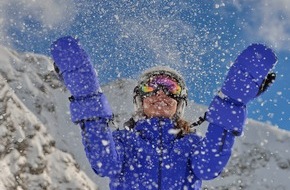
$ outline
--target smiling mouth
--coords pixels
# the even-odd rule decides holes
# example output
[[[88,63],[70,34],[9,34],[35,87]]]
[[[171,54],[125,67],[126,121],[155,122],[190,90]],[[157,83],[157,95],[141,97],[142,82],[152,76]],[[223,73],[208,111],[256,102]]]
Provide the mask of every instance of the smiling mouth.
[[[166,102],[164,101],[157,101],[153,103],[153,105],[162,106],[162,107],[170,105]]]

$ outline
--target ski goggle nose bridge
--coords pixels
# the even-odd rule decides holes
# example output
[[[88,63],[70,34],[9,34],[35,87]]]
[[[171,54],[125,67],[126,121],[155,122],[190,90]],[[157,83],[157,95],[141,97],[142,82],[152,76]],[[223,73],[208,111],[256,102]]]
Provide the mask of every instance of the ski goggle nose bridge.
[[[152,77],[146,82],[142,84],[141,85],[139,90],[140,90],[143,95],[154,93],[161,89],[168,95],[178,96],[182,94],[181,93],[182,87],[178,84],[179,83],[170,77],[165,75],[158,75]]]

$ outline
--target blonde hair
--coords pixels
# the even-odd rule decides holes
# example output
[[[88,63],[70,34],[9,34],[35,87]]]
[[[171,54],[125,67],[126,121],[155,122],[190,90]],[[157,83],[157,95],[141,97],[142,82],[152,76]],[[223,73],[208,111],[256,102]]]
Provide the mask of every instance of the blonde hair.
[[[176,118],[175,123],[176,121],[176,128],[181,130],[180,133],[180,135],[185,135],[191,133],[195,133],[196,131],[196,130],[192,128],[190,123],[184,119],[182,118]]]

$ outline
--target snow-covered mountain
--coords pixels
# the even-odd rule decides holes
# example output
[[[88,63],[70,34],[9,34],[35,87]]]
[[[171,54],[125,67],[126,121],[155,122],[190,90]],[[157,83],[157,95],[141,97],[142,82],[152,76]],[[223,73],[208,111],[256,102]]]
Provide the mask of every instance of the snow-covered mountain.
[[[54,75],[51,75],[47,68],[50,63],[48,59],[42,56],[35,56],[28,54],[24,54],[20,55],[13,51],[0,47],[0,61],[1,65],[0,74],[0,158],[0,190],[14,190],[65,189],[86,189],[90,190],[97,189],[97,187],[79,166],[80,164],[62,143],[59,136],[63,131],[54,124],[55,120],[59,120],[56,114],[55,110],[59,109],[54,102],[58,94],[53,95],[53,90],[60,87]],[[62,137],[65,138],[65,132]]]
[[[85,156],[81,142],[80,128],[70,122],[68,103],[69,94],[62,85],[53,71],[52,62],[48,57],[27,53],[21,54],[9,49],[0,46],[0,151],[0,189],[6,190],[47,189],[95,189],[108,190],[108,179],[97,177],[92,171]],[[249,119],[245,128],[244,136],[237,138],[232,157],[226,169],[219,178],[208,182],[204,182],[204,190],[221,189],[225,190],[246,189],[260,190],[269,189],[285,190],[290,188],[289,182],[290,178],[290,132],[281,130],[272,126]],[[117,80],[103,87],[115,113],[116,125],[122,127],[122,123],[128,119],[133,112],[132,93],[135,81],[131,80]],[[186,112],[186,118],[192,122],[204,113],[206,107],[190,102]],[[206,131],[206,122],[197,129],[201,136]]]

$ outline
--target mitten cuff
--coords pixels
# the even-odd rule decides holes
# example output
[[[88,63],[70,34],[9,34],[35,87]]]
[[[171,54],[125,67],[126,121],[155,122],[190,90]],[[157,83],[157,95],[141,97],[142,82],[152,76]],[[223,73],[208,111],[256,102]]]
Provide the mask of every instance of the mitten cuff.
[[[90,120],[102,118],[112,119],[112,111],[108,102],[107,99],[103,93],[97,93],[99,94],[95,94],[83,97],[71,97],[70,99],[71,103],[70,104],[71,118],[74,123],[78,123],[85,120]]]
[[[246,119],[246,105],[243,104],[235,100],[225,96],[224,96],[220,95],[215,96],[209,107],[208,112],[207,110],[205,119],[209,122],[218,125],[222,127],[226,130],[232,132],[235,136],[239,136],[241,135],[243,131],[243,127]]]

